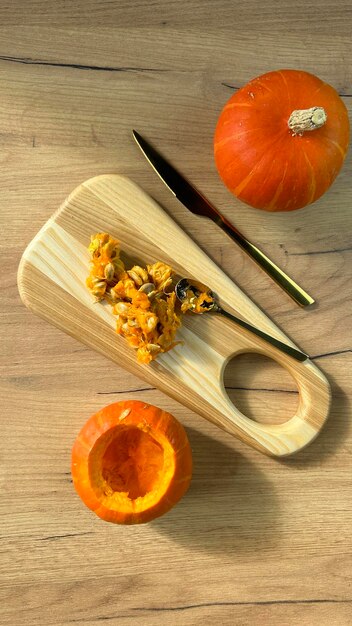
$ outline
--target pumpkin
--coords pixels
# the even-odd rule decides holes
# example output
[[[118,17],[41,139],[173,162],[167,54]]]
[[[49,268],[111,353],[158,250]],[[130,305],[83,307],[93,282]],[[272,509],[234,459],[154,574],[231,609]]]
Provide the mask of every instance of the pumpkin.
[[[72,477],[75,488],[82,501],[101,518],[106,521],[122,524],[131,524],[147,522],[167,512],[186,492],[190,483],[192,470],[192,457],[190,445],[183,426],[170,414],[154,406],[138,401],[123,401],[108,405],[91,417],[82,428],[74,444],[72,452]]]
[[[282,70],[270,72],[256,78],[240,89],[228,100],[219,117],[214,135],[214,151],[216,167],[223,181],[230,191],[242,201],[255,208],[270,211],[289,211],[301,208],[317,200],[330,187],[341,168],[347,152],[349,140],[349,125],[347,109],[335,89],[312,74],[296,70]]]

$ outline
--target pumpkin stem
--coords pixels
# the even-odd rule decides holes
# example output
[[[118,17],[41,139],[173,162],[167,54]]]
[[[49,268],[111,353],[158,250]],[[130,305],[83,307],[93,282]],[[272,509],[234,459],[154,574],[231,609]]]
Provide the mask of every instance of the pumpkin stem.
[[[327,116],[325,110],[321,107],[312,107],[312,108],[293,111],[288,121],[288,126],[293,133],[293,135],[298,135],[302,136],[305,131],[310,131],[315,130],[323,126],[327,120]]]

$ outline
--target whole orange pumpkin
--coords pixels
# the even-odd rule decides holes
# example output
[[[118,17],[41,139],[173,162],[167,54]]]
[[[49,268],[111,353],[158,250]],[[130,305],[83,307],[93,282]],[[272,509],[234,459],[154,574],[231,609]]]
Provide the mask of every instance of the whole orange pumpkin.
[[[101,518],[106,521],[122,524],[131,524],[147,522],[167,512],[186,492],[190,483],[192,471],[192,455],[190,445],[183,426],[170,414],[154,406],[138,401],[122,401],[107,406],[90,418],[82,428],[74,444],[72,452],[72,475],[75,488],[83,502]]]
[[[271,211],[289,211],[301,208],[317,200],[330,187],[341,168],[347,152],[349,140],[349,125],[347,109],[335,89],[312,74],[296,70],[281,70],[267,73],[254,79],[235,93],[228,101],[219,116],[214,139],[215,162],[219,173],[226,186],[242,201],[255,208]]]

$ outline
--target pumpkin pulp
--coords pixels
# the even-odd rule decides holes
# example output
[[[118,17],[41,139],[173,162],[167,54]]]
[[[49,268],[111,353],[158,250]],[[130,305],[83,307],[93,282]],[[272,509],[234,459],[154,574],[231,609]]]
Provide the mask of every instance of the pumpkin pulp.
[[[159,443],[148,434],[135,427],[117,429],[117,435],[108,446],[102,458],[102,477],[114,492],[124,492],[132,501],[155,489],[160,479],[160,473],[164,464],[164,452]]]
[[[155,433],[145,432],[142,425],[126,425],[116,426],[99,438],[89,456],[89,474],[92,487],[101,503],[112,510],[129,512],[142,510],[158,501],[167,489],[173,475],[174,465],[172,457],[172,451],[168,442]]]

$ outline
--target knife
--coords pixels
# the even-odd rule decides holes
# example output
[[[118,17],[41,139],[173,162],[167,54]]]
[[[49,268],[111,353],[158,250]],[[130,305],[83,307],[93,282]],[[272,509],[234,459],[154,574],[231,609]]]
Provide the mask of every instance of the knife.
[[[137,144],[150,164],[175,197],[189,210],[194,214],[209,218],[215,223],[230,237],[298,304],[303,307],[314,303],[314,299],[307,293],[292,279],[263,253],[259,248],[252,243],[236,228],[193,186],[169,163],[137,132],[133,129],[133,136]]]

